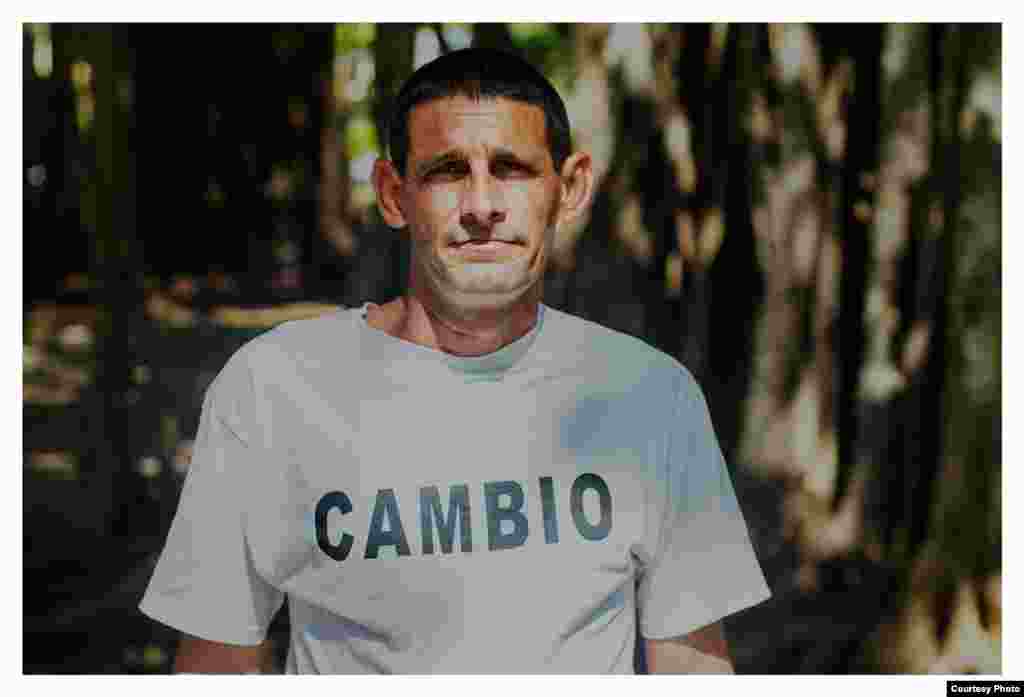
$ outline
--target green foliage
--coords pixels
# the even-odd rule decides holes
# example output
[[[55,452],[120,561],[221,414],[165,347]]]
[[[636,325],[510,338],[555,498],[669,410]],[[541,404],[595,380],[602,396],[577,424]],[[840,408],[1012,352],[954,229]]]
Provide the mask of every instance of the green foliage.
[[[509,32],[518,48],[523,49],[534,47],[551,48],[559,39],[558,33],[553,25],[549,23],[508,23]]]
[[[521,52],[524,58],[539,68],[561,94],[565,98],[572,84],[574,65],[570,26],[550,23],[508,23],[508,29],[516,48]]]
[[[346,125],[344,137],[346,150],[350,159],[355,159],[369,152],[382,152],[380,147],[374,122],[367,114],[357,113],[351,117]]]
[[[361,48],[365,49],[371,47],[376,37],[376,25],[372,23],[350,23],[346,24],[336,24],[335,29],[335,55],[342,56],[353,50]]]

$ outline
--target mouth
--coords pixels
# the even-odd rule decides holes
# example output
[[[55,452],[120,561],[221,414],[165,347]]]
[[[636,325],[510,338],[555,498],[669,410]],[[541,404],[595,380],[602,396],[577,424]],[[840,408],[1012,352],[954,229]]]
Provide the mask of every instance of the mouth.
[[[448,244],[448,249],[455,257],[467,262],[485,263],[498,261],[520,256],[523,252],[525,245],[517,242],[509,242],[492,239],[477,239]]]
[[[453,242],[449,244],[449,248],[460,249],[493,249],[497,250],[512,247],[519,247],[523,246],[521,242],[516,242],[493,239],[472,239],[459,242]]]

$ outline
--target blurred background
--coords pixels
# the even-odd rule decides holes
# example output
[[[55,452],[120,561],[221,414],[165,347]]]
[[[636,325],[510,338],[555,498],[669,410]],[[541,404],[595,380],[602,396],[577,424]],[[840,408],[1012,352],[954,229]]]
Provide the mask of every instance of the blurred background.
[[[567,103],[577,146],[595,157],[598,187],[590,217],[560,234],[545,287],[547,304],[642,338],[683,361],[705,388],[713,419],[774,598],[726,623],[739,673],[995,673],[1001,671],[1001,25],[491,24],[159,25],[23,24],[23,367],[24,673],[162,673],[171,670],[176,635],[136,610],[175,510],[205,389],[234,349],[282,320],[399,295],[408,259],[401,237],[381,223],[368,179],[391,98],[413,69],[445,51],[471,45],[499,47],[524,55],[548,75]],[[279,671],[287,648],[287,607],[271,628]]]

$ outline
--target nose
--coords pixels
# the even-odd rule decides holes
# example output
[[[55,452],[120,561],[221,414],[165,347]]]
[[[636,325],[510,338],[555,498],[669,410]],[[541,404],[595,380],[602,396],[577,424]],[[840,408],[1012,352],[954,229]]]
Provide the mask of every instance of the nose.
[[[479,231],[487,232],[495,225],[506,220],[507,212],[501,191],[500,184],[491,177],[489,173],[476,173],[469,178],[461,206],[460,223],[464,229],[470,232]]]

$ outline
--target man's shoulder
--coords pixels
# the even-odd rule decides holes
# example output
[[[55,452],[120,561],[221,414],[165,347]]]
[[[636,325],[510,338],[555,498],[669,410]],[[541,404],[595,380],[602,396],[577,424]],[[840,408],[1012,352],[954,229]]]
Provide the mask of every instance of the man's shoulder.
[[[353,313],[358,312],[357,308],[338,307],[326,311],[316,316],[284,321],[255,338],[252,343],[280,347],[302,346],[311,342],[332,341],[354,334]]]
[[[228,365],[244,366],[250,371],[259,372],[279,366],[281,361],[300,362],[327,360],[343,361],[348,353],[355,351],[356,335],[351,313],[359,311],[352,308],[339,307],[314,317],[287,320],[247,341],[229,358]]]
[[[548,318],[556,328],[556,346],[565,353],[566,358],[579,362],[585,362],[595,370],[634,375],[638,378],[660,382],[677,390],[689,386],[696,386],[694,378],[684,365],[674,357],[636,336],[610,328],[593,321],[551,308],[546,308],[550,314]]]

